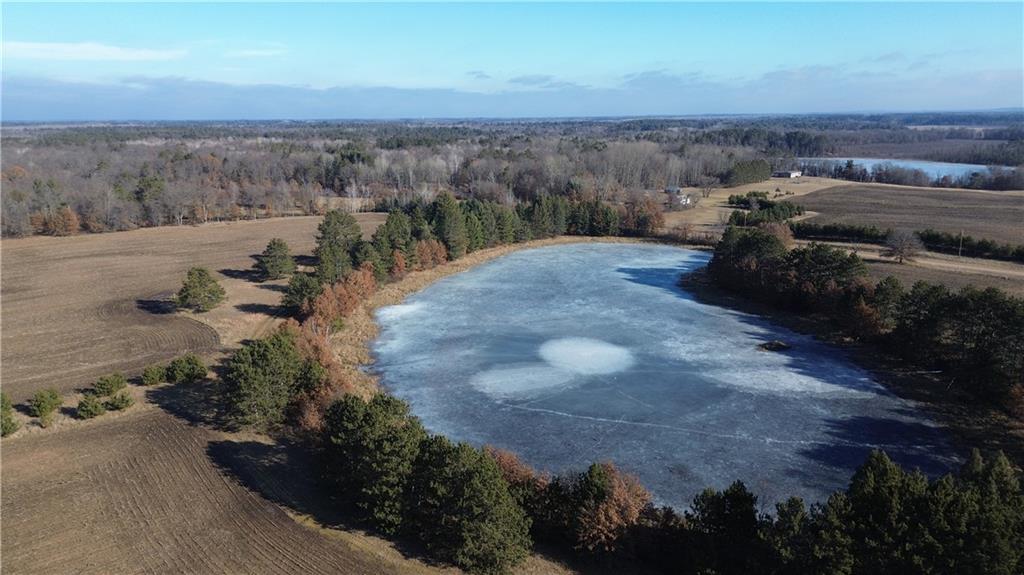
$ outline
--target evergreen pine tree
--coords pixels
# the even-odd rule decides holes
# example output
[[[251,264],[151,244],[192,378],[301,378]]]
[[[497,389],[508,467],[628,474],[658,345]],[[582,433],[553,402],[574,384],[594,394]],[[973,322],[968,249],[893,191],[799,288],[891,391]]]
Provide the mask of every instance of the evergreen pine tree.
[[[385,264],[380,254],[371,242],[361,241],[357,243],[353,253],[353,262],[355,268],[360,268],[367,263],[371,266],[376,282],[383,282],[387,277],[388,271],[390,267]]]
[[[417,204],[412,209],[410,216],[410,223],[413,241],[421,241],[435,239],[434,233],[423,207]]]
[[[181,308],[191,309],[198,312],[205,312],[214,308],[225,299],[225,291],[213,277],[208,269],[200,267],[193,267],[188,272],[185,280],[175,299],[177,306]]]
[[[390,395],[378,393],[368,402],[354,395],[346,395],[331,405],[326,415],[324,431],[328,478],[340,488],[342,496],[349,497],[363,516],[384,532],[394,534],[403,523],[403,494],[422,440],[425,435],[419,420],[409,414],[408,404]]]
[[[283,277],[294,273],[296,265],[294,259],[291,255],[287,244],[282,238],[273,238],[268,244],[262,254],[257,257],[256,268],[264,279],[271,280],[279,279]]]
[[[316,387],[325,377],[324,368],[314,361],[303,358],[296,347],[293,334],[288,331],[281,330],[266,338],[247,343],[230,358],[225,379],[227,394],[232,410],[232,418],[237,424],[261,430],[270,430],[285,420],[285,410],[298,392]]]
[[[455,198],[449,193],[445,192],[438,196],[433,205],[433,228],[435,236],[444,244],[447,250],[449,260],[457,259],[466,253],[468,243],[465,222],[460,208]]]
[[[466,444],[454,445],[444,437],[433,436],[422,443],[408,491],[409,529],[421,539],[433,556],[452,563],[471,573],[503,573],[526,557],[530,549],[529,521],[511,494],[498,466],[490,456]]]
[[[486,247],[492,247],[500,243],[498,224],[496,216],[496,209],[497,205],[490,202],[486,204],[482,204],[478,214],[480,220],[484,241]]]
[[[467,213],[465,216],[465,223],[467,239],[467,253],[482,249],[485,245],[485,241],[483,229],[479,218],[473,213]]]
[[[354,245],[361,239],[361,231],[356,220],[351,214],[338,210],[331,210],[325,214],[324,219],[318,227],[317,244],[314,253],[318,260],[316,275],[322,284],[332,284],[340,280],[352,267],[350,252]]]

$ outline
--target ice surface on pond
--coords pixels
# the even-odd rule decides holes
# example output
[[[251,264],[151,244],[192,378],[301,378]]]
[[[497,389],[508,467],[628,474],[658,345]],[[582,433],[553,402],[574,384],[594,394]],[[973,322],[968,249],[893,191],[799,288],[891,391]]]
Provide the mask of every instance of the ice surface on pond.
[[[406,303],[377,311],[382,333],[373,347],[385,387],[408,402],[429,430],[478,445],[487,443],[514,451],[536,467],[556,473],[582,469],[593,461],[610,460],[638,476],[660,502],[684,507],[704,487],[722,488],[740,478],[769,504],[794,494],[816,501],[848,483],[851,473],[874,447],[884,449],[898,461],[936,475],[956,463],[942,431],[909,404],[891,395],[835,349],[752,316],[699,303],[675,285],[681,272],[706,265],[708,254],[664,246],[625,244],[578,244],[521,251],[441,281],[407,299]],[[785,352],[758,351],[757,344],[778,339],[793,345]]]

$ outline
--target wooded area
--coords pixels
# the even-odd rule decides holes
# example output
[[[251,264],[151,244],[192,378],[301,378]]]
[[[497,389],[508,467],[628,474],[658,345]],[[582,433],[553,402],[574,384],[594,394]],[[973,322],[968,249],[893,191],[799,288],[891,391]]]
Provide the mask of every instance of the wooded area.
[[[875,143],[913,146],[923,142],[946,142],[944,157],[1013,165],[1023,163],[1024,120],[1018,112],[969,115],[804,116],[737,118],[547,121],[169,123],[59,126],[4,125],[2,231],[5,236],[114,231],[141,227],[322,212],[347,199],[352,210],[384,201],[405,203],[415,198],[431,201],[439,191],[511,205],[543,195],[577,195],[625,204],[641,192],[681,186],[737,185],[767,179],[772,169],[796,166],[798,157],[842,154],[846,147]],[[931,182],[920,173],[896,168],[873,175],[841,166],[830,176],[853,180],[1024,189],[1024,172],[1004,169],[973,175],[963,181]],[[913,129],[922,122],[947,123],[947,127]]]

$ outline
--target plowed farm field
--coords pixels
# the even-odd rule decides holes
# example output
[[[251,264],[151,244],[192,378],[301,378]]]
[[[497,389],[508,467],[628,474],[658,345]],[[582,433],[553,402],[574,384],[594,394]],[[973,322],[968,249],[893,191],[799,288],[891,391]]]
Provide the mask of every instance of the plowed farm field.
[[[160,227],[127,232],[66,237],[36,237],[2,241],[2,350],[0,354],[4,389],[17,404],[39,389],[52,386],[64,394],[91,383],[98,377],[114,371],[137,372],[145,366],[190,351],[207,353],[219,350],[223,339],[212,326],[184,315],[168,313],[164,301],[178,289],[189,266],[207,266],[221,281],[246,272],[271,238],[281,237],[291,246],[293,254],[310,254],[320,218],[313,216],[212,224],[194,227]],[[365,233],[370,233],[386,217],[379,213],[356,214]],[[279,301],[279,292],[267,291],[266,296]],[[230,291],[226,309],[235,310]]]
[[[867,185],[841,185],[813,192],[794,201],[819,214],[809,220],[813,223],[837,223],[867,225],[874,225],[882,229],[890,228],[912,230],[934,229],[954,234],[962,232],[977,239],[987,238],[1000,243],[1024,244],[1024,191],[987,191]]]
[[[249,443],[221,439],[217,432],[189,423],[153,406],[118,418],[96,420],[50,434],[5,440],[2,501],[3,513],[2,547],[4,573],[303,573],[387,573],[419,571],[415,563],[401,558],[399,553],[359,548],[359,537],[350,542],[299,523],[260,491],[235,478],[235,473],[245,475],[246,459],[237,454]]]

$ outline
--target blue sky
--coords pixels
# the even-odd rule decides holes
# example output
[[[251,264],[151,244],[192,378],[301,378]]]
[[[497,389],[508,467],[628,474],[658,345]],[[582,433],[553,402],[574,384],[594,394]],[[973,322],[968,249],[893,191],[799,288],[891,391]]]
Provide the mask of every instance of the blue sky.
[[[73,120],[597,116],[979,109],[1023,106],[1024,98],[1024,4],[881,3],[549,4],[22,4],[3,3],[3,119],[8,120]]]

